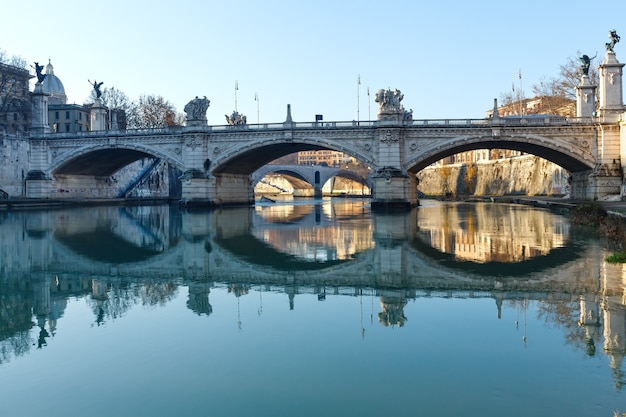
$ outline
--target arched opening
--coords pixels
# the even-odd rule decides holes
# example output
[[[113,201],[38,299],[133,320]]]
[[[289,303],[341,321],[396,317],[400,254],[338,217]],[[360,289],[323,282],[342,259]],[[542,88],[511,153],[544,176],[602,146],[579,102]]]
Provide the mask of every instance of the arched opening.
[[[237,163],[233,161],[220,164],[210,174],[217,176],[223,173],[231,175],[242,171],[246,165],[255,172],[251,174],[255,199],[276,197],[281,199],[288,194],[294,197],[313,197],[347,195],[369,196],[371,192],[371,180],[367,177],[371,172],[370,167],[349,154],[310,144],[291,144],[279,148],[272,145],[253,151],[261,155],[269,155],[273,153],[276,157],[262,166],[260,156],[249,161],[249,154],[238,155],[233,158]],[[339,185],[339,191],[333,189],[335,185]],[[332,161],[331,165],[326,161]]]
[[[365,176],[363,176],[363,172],[361,172],[347,168],[340,171],[335,175],[327,180],[325,184],[322,187],[322,193],[324,196],[337,197],[370,197],[372,190],[372,182],[370,177],[371,173],[371,170],[367,170]]]
[[[512,142],[477,142],[448,148],[431,154],[420,161],[416,161],[408,171],[417,177],[418,183],[417,187],[420,195],[449,198],[475,196],[530,195],[565,196],[572,193],[572,173],[591,171],[592,163],[565,151],[560,151],[534,143]]]
[[[140,150],[119,148],[99,149],[83,153],[65,162],[52,171],[53,183],[51,189],[51,197],[66,198],[70,197],[97,198],[138,198],[179,199],[181,195],[180,169],[162,158]]]

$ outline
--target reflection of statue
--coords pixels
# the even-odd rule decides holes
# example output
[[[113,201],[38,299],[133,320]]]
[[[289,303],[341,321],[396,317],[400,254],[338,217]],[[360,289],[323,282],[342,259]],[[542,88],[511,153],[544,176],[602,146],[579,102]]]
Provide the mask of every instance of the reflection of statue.
[[[612,52],[615,45],[615,44],[619,42],[620,38],[619,34],[618,36],[615,29],[614,29],[610,31],[609,30],[609,35],[608,35],[611,40],[610,42],[605,44],[606,50]]]
[[[202,99],[197,96],[185,105],[184,110],[186,112],[188,120],[206,120],[206,112],[210,104],[210,100],[208,100],[205,95]]]
[[[595,59],[597,55],[590,59],[588,55],[583,55],[583,56],[578,59],[582,62],[581,68],[583,73],[583,75],[588,75],[590,66],[591,60]]]
[[[38,62],[34,62],[35,66],[34,67],[36,72],[37,80],[38,78],[38,83],[42,83],[44,80],[46,76],[46,74],[43,74],[42,71],[44,67],[42,66],[44,65],[39,65]]]
[[[407,319],[403,310],[407,303],[405,299],[401,298],[399,299],[395,297],[381,297],[381,306],[383,310],[378,314],[379,322],[385,326],[394,326],[403,327]]]
[[[98,98],[100,98],[102,94],[100,88],[102,86],[103,82],[98,83],[98,82],[94,80],[93,84],[90,80],[87,81],[92,85],[95,91],[97,99]]]
[[[404,96],[398,89],[393,90],[389,89],[385,90],[381,89],[375,94],[375,102],[379,103],[379,113],[386,112],[396,112],[403,113],[404,110],[401,102]]]
[[[247,118],[245,115],[241,114],[234,110],[231,116],[225,115],[228,124],[232,126],[242,126],[247,124]]]

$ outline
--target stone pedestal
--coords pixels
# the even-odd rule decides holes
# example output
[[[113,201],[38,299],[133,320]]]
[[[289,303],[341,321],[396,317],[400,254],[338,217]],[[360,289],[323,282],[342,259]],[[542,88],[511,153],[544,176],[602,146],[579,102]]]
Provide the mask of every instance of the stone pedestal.
[[[577,93],[576,110],[576,117],[591,117],[595,116],[595,101],[596,86],[592,85],[588,75],[583,75],[579,84],[576,88]]]
[[[101,98],[97,98],[91,108],[90,117],[90,131],[102,131],[107,129],[107,108],[105,107]]]
[[[605,60],[599,67],[599,82],[600,86],[598,115],[600,122],[605,123],[618,122],[624,111],[622,85],[622,76],[624,64],[618,62],[613,51],[607,51]]]
[[[32,117],[31,132],[37,135],[41,135],[50,133],[51,129],[48,122],[48,98],[49,94],[43,92],[42,84],[39,81],[35,86],[32,96]]]

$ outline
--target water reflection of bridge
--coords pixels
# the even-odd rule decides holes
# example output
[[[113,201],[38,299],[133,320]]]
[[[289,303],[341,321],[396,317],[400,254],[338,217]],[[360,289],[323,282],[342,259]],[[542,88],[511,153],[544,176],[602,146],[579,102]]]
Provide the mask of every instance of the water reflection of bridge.
[[[31,214],[25,218],[25,231],[32,239],[4,245],[2,250],[9,251],[3,259],[21,259],[14,264],[2,265],[5,274],[66,274],[74,272],[91,276],[108,276],[112,274],[127,277],[161,279],[179,278],[275,285],[297,283],[303,286],[332,285],[336,286],[410,288],[422,289],[439,288],[472,289],[481,291],[529,288],[567,292],[594,291],[598,281],[589,277],[596,276],[575,261],[589,250],[573,244],[554,247],[545,253],[513,264],[501,262],[497,273],[486,263],[469,262],[432,248],[431,242],[424,242],[417,213],[371,216],[365,212],[361,201],[344,203],[353,204],[351,216],[344,212],[336,223],[337,212],[315,204],[297,207],[298,215],[288,216],[281,221],[266,216],[262,208],[244,208],[206,213],[181,213],[170,207],[136,208],[94,208]],[[341,255],[319,259],[306,255],[330,249]],[[20,228],[22,223],[7,222],[0,227]],[[309,252],[289,251],[297,245],[310,248]],[[570,270],[575,279],[563,279],[563,270]],[[2,235],[9,236],[19,231],[14,230]],[[270,212],[277,208],[267,207]]]
[[[209,314],[214,310],[208,298],[212,289],[226,287],[239,297],[251,291],[270,291],[287,294],[291,308],[296,308],[296,296],[303,294],[379,297],[381,308],[378,321],[387,325],[401,325],[405,320],[403,308],[407,301],[423,297],[494,298],[498,313],[503,303],[524,300],[579,303],[582,324],[598,325],[600,314],[610,314],[611,352],[626,352],[626,318],[621,270],[604,265],[598,247],[580,245],[573,239],[564,219],[541,212],[524,224],[502,221],[496,225],[511,234],[514,263],[498,262],[471,262],[465,258],[470,251],[463,252],[461,257],[447,251],[458,243],[480,245],[488,229],[476,223],[465,234],[434,227],[436,216],[450,226],[468,219],[460,208],[434,211],[425,206],[414,212],[389,215],[371,215],[360,201],[346,201],[336,208],[303,203],[284,217],[275,206],[201,212],[182,212],[168,206],[117,208],[102,207],[30,213],[14,212],[0,223],[0,253],[4,262],[0,265],[0,298],[12,300],[0,314],[0,338],[7,339],[30,328],[33,312],[40,324],[53,323],[61,317],[68,297],[90,297],[97,321],[120,316],[140,298],[145,302],[167,302],[182,285],[188,288],[188,308],[199,314]],[[478,219],[491,217],[495,208],[474,206]],[[525,259],[518,259],[518,251],[530,246]],[[507,206],[498,206],[496,210],[507,210]]]

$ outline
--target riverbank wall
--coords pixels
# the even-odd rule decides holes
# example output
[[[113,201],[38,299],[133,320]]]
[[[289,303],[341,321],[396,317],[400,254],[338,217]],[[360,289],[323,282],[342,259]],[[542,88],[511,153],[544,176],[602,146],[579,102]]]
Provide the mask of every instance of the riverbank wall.
[[[556,164],[533,155],[524,155],[510,158],[473,163],[453,164],[427,167],[418,173],[417,177],[419,181],[418,190],[422,194],[428,196],[448,197],[467,196],[503,196],[507,195],[550,196],[560,196],[568,193],[568,173]]]

